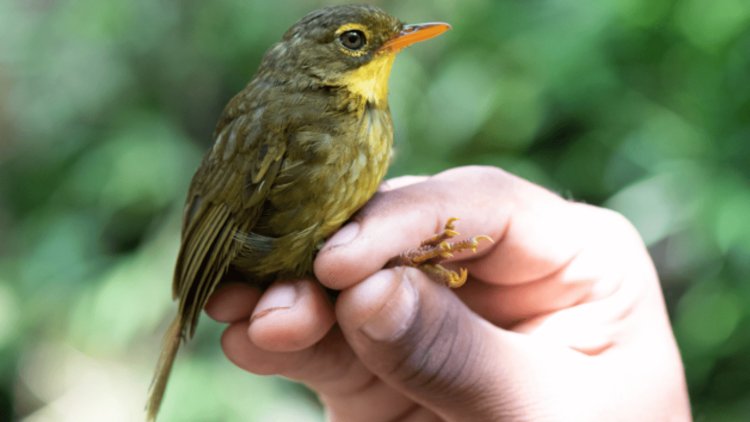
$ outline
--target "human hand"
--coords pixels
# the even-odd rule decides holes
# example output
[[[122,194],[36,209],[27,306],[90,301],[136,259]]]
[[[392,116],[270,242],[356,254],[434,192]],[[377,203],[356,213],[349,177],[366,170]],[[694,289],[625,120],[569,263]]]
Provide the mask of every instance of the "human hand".
[[[231,324],[221,340],[226,354],[239,367],[257,374],[279,374],[304,383],[319,394],[331,421],[430,420],[690,420],[690,414],[681,361],[670,328],[655,270],[639,235],[624,218],[609,210],[567,201],[539,187],[494,168],[468,167],[450,170],[429,178],[406,177],[394,180],[326,244],[315,261],[315,274],[323,285],[342,291],[333,307],[318,284],[308,280],[276,283],[263,294],[248,285],[232,284],[215,293],[206,309],[211,317]],[[489,234],[497,243],[481,245],[478,253],[457,255],[456,263],[469,268],[470,278],[465,286],[454,291],[434,283],[416,269],[380,269],[392,257],[434,234],[449,217],[461,217],[456,228],[466,235]]]

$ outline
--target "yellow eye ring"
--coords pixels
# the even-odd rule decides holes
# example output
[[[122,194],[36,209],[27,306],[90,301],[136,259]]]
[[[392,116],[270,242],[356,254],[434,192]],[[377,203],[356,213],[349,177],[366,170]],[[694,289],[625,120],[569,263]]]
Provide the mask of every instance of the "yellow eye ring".
[[[372,39],[370,31],[364,25],[356,23],[349,23],[339,27],[335,33],[335,41],[339,46],[342,52],[351,56],[361,56],[367,53],[367,49],[366,48],[370,40]]]

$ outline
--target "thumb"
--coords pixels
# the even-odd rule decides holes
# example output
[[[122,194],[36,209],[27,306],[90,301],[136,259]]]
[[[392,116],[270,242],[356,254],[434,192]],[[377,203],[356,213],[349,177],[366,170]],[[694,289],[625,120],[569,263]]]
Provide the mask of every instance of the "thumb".
[[[572,350],[537,344],[527,336],[503,330],[492,325],[468,309],[450,290],[431,281],[420,271],[410,268],[396,268],[382,271],[342,292],[336,303],[337,318],[345,336],[355,353],[366,367],[386,383],[447,420],[509,420],[545,417],[549,408],[564,412],[565,403],[560,402],[571,377],[581,377],[581,356]]]

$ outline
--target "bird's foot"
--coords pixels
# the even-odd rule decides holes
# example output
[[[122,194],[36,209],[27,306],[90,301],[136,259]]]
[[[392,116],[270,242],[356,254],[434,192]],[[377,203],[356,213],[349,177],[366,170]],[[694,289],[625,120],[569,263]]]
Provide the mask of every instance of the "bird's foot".
[[[405,252],[389,260],[388,267],[401,266],[411,266],[419,269],[431,278],[444,284],[451,288],[457,288],[463,285],[467,280],[468,272],[465,268],[461,268],[457,271],[450,270],[439,264],[445,260],[453,257],[455,253],[466,250],[476,252],[480,241],[485,240],[493,243],[491,236],[479,235],[462,241],[450,242],[449,240],[459,235],[455,228],[454,223],[459,219],[450,217],[444,226],[443,231],[423,241],[419,247]]]

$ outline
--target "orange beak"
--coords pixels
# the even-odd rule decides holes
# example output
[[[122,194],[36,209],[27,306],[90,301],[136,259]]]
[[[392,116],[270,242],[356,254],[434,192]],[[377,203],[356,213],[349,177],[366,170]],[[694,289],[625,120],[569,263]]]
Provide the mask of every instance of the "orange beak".
[[[397,52],[406,47],[415,43],[435,37],[452,28],[449,24],[441,22],[432,22],[429,23],[406,25],[398,35],[388,41],[380,47],[379,51]]]

